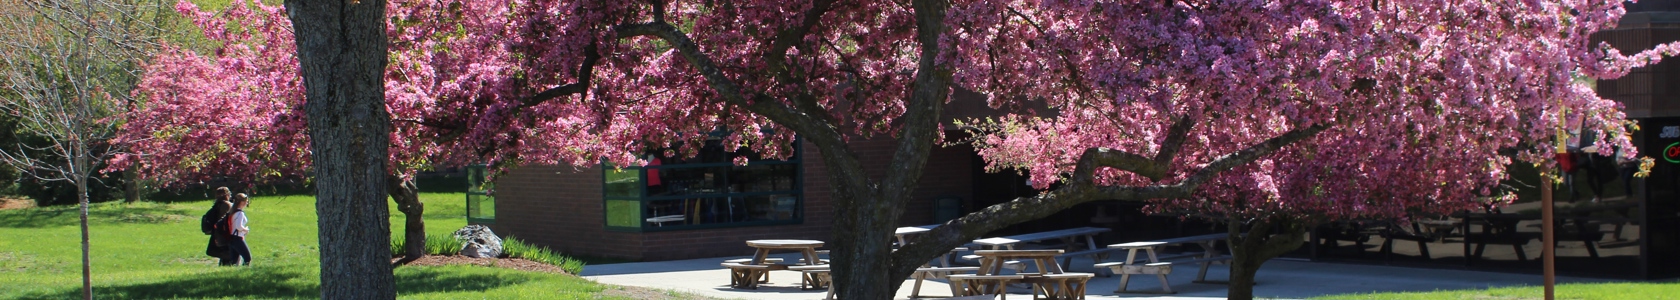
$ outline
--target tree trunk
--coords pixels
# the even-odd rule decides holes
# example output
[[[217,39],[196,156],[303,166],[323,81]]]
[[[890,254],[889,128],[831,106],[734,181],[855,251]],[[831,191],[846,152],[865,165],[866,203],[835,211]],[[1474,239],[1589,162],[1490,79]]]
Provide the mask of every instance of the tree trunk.
[[[1265,261],[1265,259],[1257,259],[1252,252],[1235,255],[1230,269],[1230,277],[1228,281],[1228,299],[1253,299],[1253,287],[1258,270]]]
[[[423,219],[423,204],[417,197],[418,188],[412,177],[405,177],[397,175],[391,175],[387,178],[388,190],[393,201],[397,203],[398,210],[405,215],[404,256],[398,263],[403,265],[426,255],[426,236]]]
[[[319,234],[321,299],[394,299],[396,295],[389,245],[390,229],[386,189],[390,117],[384,106],[383,75],[387,60],[385,28],[385,0],[286,0],[285,5],[293,24],[306,94],[306,109],[314,166]]]
[[[138,170],[139,164],[131,164],[123,173],[124,178],[125,196],[125,203],[133,203],[138,202],[141,198],[140,192],[141,188],[141,184],[138,178]]]
[[[838,155],[827,151],[823,152],[825,163],[829,163],[831,180],[835,183],[835,235],[841,255],[834,258],[841,262],[833,274],[839,280],[836,287],[841,299],[892,299],[899,286],[923,260],[915,261],[894,258],[889,238],[917,186],[933,146],[938,142],[942,104],[949,97],[951,74],[949,67],[938,62],[942,47],[939,41],[945,32],[945,18],[949,3],[945,1],[918,0],[911,3],[916,15],[919,56],[914,88],[903,116],[904,124],[882,180],[873,183],[867,180],[857,156]],[[836,167],[839,160],[850,160],[842,167]]]
[[[889,274],[891,248],[889,244],[891,234],[899,216],[897,212],[880,210],[883,199],[874,193],[858,194],[843,191],[868,190],[846,185],[837,185],[834,194],[835,204],[834,248],[831,253],[834,259],[834,277],[839,299],[891,299],[898,285]],[[861,173],[856,175],[848,181],[862,179]]]
[[[86,182],[88,178],[86,170],[88,166],[87,159],[81,152],[73,152],[75,156],[72,163],[71,174],[66,174],[73,179],[77,188],[81,233],[81,243],[83,286],[84,299],[89,300],[93,299],[91,288],[90,250],[88,220],[89,202]]]
[[[1258,270],[1266,261],[1299,248],[1304,241],[1305,227],[1298,221],[1279,216],[1252,221],[1252,226],[1245,235],[1242,230],[1242,223],[1238,220],[1228,221],[1228,232],[1233,256],[1228,287],[1228,299],[1248,300],[1253,298],[1253,288]]]

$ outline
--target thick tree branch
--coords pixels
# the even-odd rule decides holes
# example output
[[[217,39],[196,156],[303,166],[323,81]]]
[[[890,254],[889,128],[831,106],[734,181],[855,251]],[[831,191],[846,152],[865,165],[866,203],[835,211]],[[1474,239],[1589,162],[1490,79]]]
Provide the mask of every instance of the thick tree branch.
[[[1078,185],[1089,185],[1093,183],[1095,172],[1098,167],[1108,167],[1131,172],[1150,179],[1154,181],[1158,181],[1165,177],[1171,165],[1161,163],[1141,155],[1107,148],[1088,148],[1080,157],[1073,174],[1072,183]]]
[[[652,7],[652,13],[654,22],[665,22],[666,18],[665,1],[657,0],[653,0],[649,2]]]
[[[1284,147],[1298,141],[1312,137],[1329,128],[1331,124],[1318,124],[1312,126],[1294,129],[1279,136],[1268,139],[1263,142],[1217,158],[1196,172],[1181,183],[1192,188],[1210,180],[1222,172],[1253,161],[1263,156],[1271,154]]]
[[[1184,142],[1189,133],[1195,126],[1198,120],[1191,115],[1186,115],[1181,117],[1169,128],[1166,136],[1161,145],[1161,147],[1153,160],[1156,164],[1169,166],[1181,149]],[[1152,179],[1159,180],[1153,177]]]
[[[725,75],[710,57],[701,52],[700,47],[684,33],[667,23],[658,22],[625,24],[615,27],[619,39],[643,36],[657,37],[668,43],[706,79],[711,87],[727,102],[749,110],[784,125],[792,127],[814,143],[830,145],[841,145],[839,133],[817,119],[762,95],[746,92],[732,79]]]
[[[948,66],[939,64],[937,60],[942,48],[940,41],[945,32],[945,16],[949,3],[942,1],[918,1],[913,3],[917,20],[917,37],[920,53],[915,81],[911,83],[913,89],[904,114],[900,119],[904,122],[899,141],[890,165],[893,169],[881,184],[886,191],[900,191],[909,192],[921,175],[928,155],[936,141],[942,107],[951,90],[950,83],[952,73]],[[905,202],[911,197],[902,197]]]
[[[1134,200],[1187,197],[1189,193],[1183,186],[1157,185],[1138,187],[1109,187],[1099,188],[1065,185],[1054,190],[1035,196],[1021,197],[1011,201],[990,206],[978,211],[948,222],[928,232],[911,238],[907,245],[894,252],[893,259],[895,266],[919,264],[992,231],[1023,222],[1039,219],[1072,207],[1077,204],[1106,199]],[[1128,194],[1129,198],[1108,198],[1118,194]]]
[[[783,30],[777,33],[771,43],[770,49],[765,53],[766,73],[776,77],[779,81],[786,83],[793,78],[787,77],[786,55],[788,50],[794,46],[801,44],[805,36],[818,24],[821,19],[832,7],[832,0],[816,0],[811,8],[804,13],[800,24]]]
[[[763,94],[744,92],[734,80],[725,75],[713,60],[702,52],[697,44],[684,33],[667,23],[659,22],[628,24],[616,26],[617,39],[645,36],[657,37],[669,44],[707,80],[709,86],[726,102],[745,109],[798,132],[805,139],[815,144],[825,152],[837,151],[845,157],[857,157],[845,143],[841,134],[832,123],[824,122],[822,118],[792,108]],[[863,172],[862,165],[856,162],[830,161],[829,167],[842,169],[848,172]]]
[[[531,107],[551,99],[557,98],[561,96],[577,94],[585,94],[591,82],[594,67],[601,57],[598,51],[596,43],[591,43],[584,48],[584,60],[574,74],[577,82],[548,89],[538,93],[529,98],[524,100],[521,104],[520,109]]]

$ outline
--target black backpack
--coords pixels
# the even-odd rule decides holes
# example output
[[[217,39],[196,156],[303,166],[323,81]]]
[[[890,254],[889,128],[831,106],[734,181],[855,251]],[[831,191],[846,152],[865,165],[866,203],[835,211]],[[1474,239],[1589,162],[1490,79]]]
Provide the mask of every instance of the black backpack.
[[[221,216],[216,216],[214,207],[211,209],[206,211],[204,215],[201,218],[201,230],[204,234],[209,235],[213,234],[216,226],[215,224],[220,220]]]

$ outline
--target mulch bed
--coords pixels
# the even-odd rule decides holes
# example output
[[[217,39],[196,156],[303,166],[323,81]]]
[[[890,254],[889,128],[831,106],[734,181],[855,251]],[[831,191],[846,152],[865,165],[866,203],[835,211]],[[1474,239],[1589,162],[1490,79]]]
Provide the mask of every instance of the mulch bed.
[[[28,199],[24,198],[5,196],[0,196],[0,210],[15,209],[22,209],[35,207],[34,202]]]
[[[519,258],[475,258],[457,255],[429,255],[405,264],[412,266],[470,265],[488,266],[518,270],[566,274],[560,267]],[[392,259],[393,264],[403,258],[402,257]]]

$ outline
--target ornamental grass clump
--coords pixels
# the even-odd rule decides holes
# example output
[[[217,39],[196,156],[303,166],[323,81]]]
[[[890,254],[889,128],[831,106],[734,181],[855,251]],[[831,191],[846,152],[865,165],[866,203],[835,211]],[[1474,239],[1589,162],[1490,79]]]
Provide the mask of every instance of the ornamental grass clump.
[[[427,255],[456,255],[464,246],[464,242],[455,238],[450,234],[427,234],[426,245],[425,247]],[[390,247],[393,253],[402,253],[405,246],[405,239],[397,238],[392,238]]]
[[[541,263],[557,266],[561,268],[568,273],[573,274],[580,274],[585,264],[584,262],[558,253],[542,247],[529,244],[510,236],[503,241],[503,252],[505,256],[515,258],[521,258]]]

